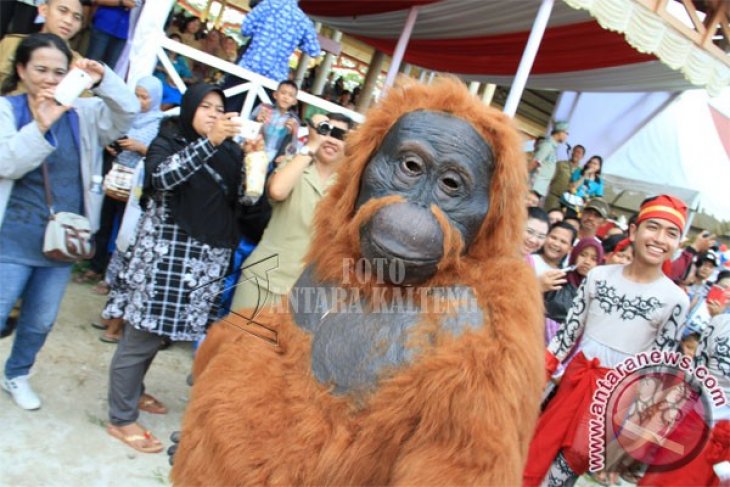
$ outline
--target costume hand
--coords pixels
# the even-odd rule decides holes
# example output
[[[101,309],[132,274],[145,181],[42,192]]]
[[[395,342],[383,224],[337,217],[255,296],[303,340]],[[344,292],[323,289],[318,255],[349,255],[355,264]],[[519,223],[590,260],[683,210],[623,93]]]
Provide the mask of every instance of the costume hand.
[[[81,69],[87,73],[91,77],[93,86],[98,83],[103,77],[105,72],[105,66],[102,64],[96,61],[88,59],[80,59],[74,63],[74,67]]]
[[[709,248],[715,244],[715,238],[717,237],[709,232],[703,232],[696,236],[694,241],[690,246],[695,249],[697,253],[701,253],[706,252]]]
[[[31,103],[31,111],[41,133],[45,134],[54,123],[67,111],[72,107],[60,105],[54,99],[54,89],[47,89],[41,91]]]
[[[176,431],[171,434],[170,439],[173,444],[169,447],[167,451],[169,464],[172,466],[174,462],[174,457],[177,449],[179,445],[180,437],[180,431]]]
[[[226,139],[238,135],[241,129],[241,125],[239,121],[230,120],[234,117],[238,117],[240,115],[235,112],[230,112],[217,119],[207,136],[210,142],[215,146],[219,145]]]
[[[564,271],[557,269],[551,269],[538,276],[538,280],[543,293],[559,290],[563,285],[567,283],[566,274]]]

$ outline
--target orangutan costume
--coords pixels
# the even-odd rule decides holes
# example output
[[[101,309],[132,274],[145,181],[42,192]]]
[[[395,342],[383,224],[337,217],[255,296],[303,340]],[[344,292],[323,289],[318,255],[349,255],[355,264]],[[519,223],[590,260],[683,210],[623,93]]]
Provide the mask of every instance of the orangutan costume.
[[[537,415],[543,382],[542,306],[535,275],[518,253],[525,221],[526,168],[517,133],[508,117],[480,103],[457,80],[442,80],[431,86],[409,84],[390,89],[386,98],[368,112],[366,122],[348,136],[345,162],[340,166],[337,181],[319,205],[315,219],[315,233],[305,271],[290,294],[285,312],[269,307],[254,316],[255,324],[235,313],[213,326],[194,363],[195,381],[172,471],[175,485],[518,485]],[[374,272],[378,262],[386,264],[384,273]],[[269,330],[271,340],[260,338]]]

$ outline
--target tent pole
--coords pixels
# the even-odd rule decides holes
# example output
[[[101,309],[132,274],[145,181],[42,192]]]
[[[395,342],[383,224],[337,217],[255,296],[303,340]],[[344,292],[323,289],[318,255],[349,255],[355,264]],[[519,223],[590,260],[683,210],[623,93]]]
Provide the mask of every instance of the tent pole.
[[[384,91],[393,85],[405,52],[408,42],[409,42],[418,13],[419,8],[415,6],[410,8],[408,15],[394,52],[391,61],[384,85]]]
[[[528,78],[550,16],[555,0],[542,0],[526,45],[503,111],[509,116],[514,117]]]

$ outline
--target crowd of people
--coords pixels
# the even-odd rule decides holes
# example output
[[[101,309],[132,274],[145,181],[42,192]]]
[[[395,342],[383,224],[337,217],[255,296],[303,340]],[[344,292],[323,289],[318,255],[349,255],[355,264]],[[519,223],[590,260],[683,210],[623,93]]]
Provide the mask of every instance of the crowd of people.
[[[730,330],[730,270],[722,270],[718,245],[709,231],[700,232],[691,240],[681,242],[687,226],[687,208],[683,201],[668,195],[647,198],[624,225],[602,197],[604,187],[600,179],[601,157],[593,156],[581,167],[585,149],[580,144],[573,147],[570,160],[557,162],[557,145],[567,142],[567,124],[557,122],[550,139],[539,144],[534,154],[528,154],[532,188],[526,198],[528,216],[521,249],[526,261],[533,267],[544,297],[547,388],[539,423],[532,440],[524,475],[525,485],[571,486],[589,467],[588,423],[591,405],[599,381],[628,358],[654,349],[676,351],[695,357],[696,364],[708,364],[724,390],[730,392],[730,370],[726,366],[729,351],[719,346],[718,337]],[[711,479],[728,478],[724,459],[709,454],[712,448],[728,448],[717,436],[728,428],[728,405],[713,408],[710,427],[714,435],[700,455],[700,463],[662,474],[647,472],[647,465],[616,460],[604,471],[593,474],[594,480],[606,486],[616,482],[619,473],[628,481],[642,485],[667,485],[681,478],[695,485],[710,485]],[[660,424],[664,431],[685,431],[686,425],[677,419]],[[641,417],[644,423],[653,420],[650,411]],[[662,411],[662,399],[651,406]]]
[[[53,259],[43,252],[46,222],[60,211],[86,216],[94,234],[96,254],[78,280],[96,283],[96,291],[109,297],[96,326],[104,330],[101,339],[117,346],[109,371],[109,434],[138,451],[148,453],[162,452],[163,443],[139,423],[140,411],[164,415],[168,408],[145,389],[144,378],[158,351],[172,341],[200,341],[209,325],[226,312],[280,302],[301,274],[317,205],[330,187],[345,156],[346,137],[355,124],[341,113],[315,114],[306,121],[308,137],[297,140],[301,119],[296,112],[298,85],[289,80],[288,55],[297,47],[316,57],[320,50],[312,23],[292,1],[277,10],[268,0],[256,4],[241,30],[252,39],[242,50],[215,29],[202,35],[199,19],[177,19],[170,37],[278,81],[272,104],[259,104],[250,117],[262,127],[255,141],[233,142],[242,129],[238,117],[242,101],[227,99],[222,88],[239,82],[179,56],[170,56],[176,71],[189,86],[183,95],[163,72],[136,80],[132,90],[113,70],[126,37],[132,0],[98,2],[92,22],[92,47],[82,55],[68,47],[89,13],[81,0],[49,0],[37,9],[44,20],[39,33],[7,34],[0,42],[0,217],[0,333],[14,340],[1,385],[22,409],[38,409],[42,402],[28,381],[30,369],[51,330],[72,272],[72,262]],[[722,270],[714,235],[703,231],[684,244],[688,207],[669,194],[647,198],[625,225],[603,198],[602,157],[594,154],[584,163],[586,148],[575,144],[568,160],[558,160],[558,147],[568,141],[568,125],[560,121],[527,159],[531,190],[527,197],[527,219],[522,241],[514,243],[534,271],[543,295],[548,389],[525,471],[525,485],[569,485],[588,469],[585,445],[576,439],[597,381],[628,356],[655,348],[680,350],[706,363],[728,385],[730,374],[728,348],[716,346],[730,330],[730,271]],[[244,199],[246,158],[252,152],[264,152],[268,166],[264,195],[254,202]],[[55,103],[54,89],[72,68],[81,69],[92,83],[71,106]],[[349,107],[357,96],[331,75],[324,95]],[[180,117],[165,121],[162,110],[179,104]],[[717,426],[730,416],[728,409],[718,409],[713,419]],[[20,8],[13,19],[16,28],[25,22]]]

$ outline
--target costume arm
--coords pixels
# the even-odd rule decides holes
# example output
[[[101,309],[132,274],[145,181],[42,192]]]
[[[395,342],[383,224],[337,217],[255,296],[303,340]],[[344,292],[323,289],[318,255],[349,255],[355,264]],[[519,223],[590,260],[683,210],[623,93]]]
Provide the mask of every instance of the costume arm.
[[[194,174],[203,167],[204,163],[213,156],[217,149],[206,138],[201,138],[191,143],[179,151],[171,155],[165,149],[164,144],[155,141],[149,148],[146,163],[146,169],[151,175],[151,184],[154,189],[161,190],[171,190],[188,180]]]
[[[592,283],[590,272],[579,288],[577,295],[569,312],[565,320],[554,337],[548,345],[547,351],[554,356],[558,362],[562,362],[569,354],[584,332],[590,303],[590,294],[589,290]]]

